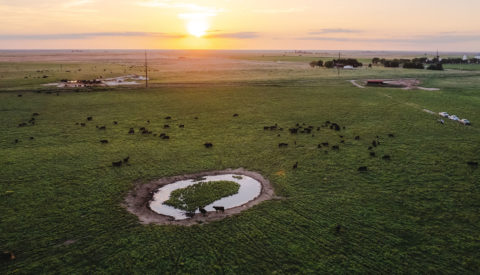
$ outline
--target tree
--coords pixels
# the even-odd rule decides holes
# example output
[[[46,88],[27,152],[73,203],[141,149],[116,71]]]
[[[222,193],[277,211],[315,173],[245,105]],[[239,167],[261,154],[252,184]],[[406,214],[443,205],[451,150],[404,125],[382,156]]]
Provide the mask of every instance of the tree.
[[[317,63],[318,68],[319,67],[323,67],[324,63],[323,60],[318,60]]]
[[[435,63],[437,64],[433,64],[429,65],[427,69],[430,70],[444,70],[443,65],[440,63]]]
[[[328,61],[326,62],[325,62],[324,66],[327,68],[334,68],[335,64],[334,61]]]
[[[376,65],[377,64],[380,62],[380,58],[376,57],[372,59],[372,63]]]
[[[312,61],[309,63],[310,67],[315,68],[313,67],[317,66],[318,62],[317,64],[317,61]]]

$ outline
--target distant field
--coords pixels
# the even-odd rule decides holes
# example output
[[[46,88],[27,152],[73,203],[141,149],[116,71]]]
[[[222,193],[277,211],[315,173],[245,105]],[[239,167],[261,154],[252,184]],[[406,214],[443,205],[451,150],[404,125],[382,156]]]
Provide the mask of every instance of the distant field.
[[[116,61],[109,57],[110,62],[83,59],[79,62],[48,61],[0,62],[0,251],[14,251],[17,259],[0,263],[1,274],[76,273],[203,273],[442,273],[475,274],[480,272],[480,215],[480,170],[467,166],[468,161],[480,161],[480,71],[455,70],[442,72],[379,68],[342,71],[309,68],[307,59],[276,63],[275,58],[259,62],[258,56],[235,58],[151,56],[151,88],[135,87],[97,88],[59,91],[39,85],[66,78],[73,79],[113,76],[133,73],[142,74],[141,59],[120,57]],[[267,201],[240,214],[213,223],[189,227],[142,225],[122,207],[125,196],[136,183],[168,176],[239,167],[259,172],[271,181],[277,195],[285,199]],[[422,86],[440,88],[438,92],[387,88],[357,88],[347,81],[356,78],[420,78]],[[437,122],[437,116],[426,113],[423,109],[448,112],[470,120],[474,124],[469,128],[448,120],[444,125]],[[167,133],[172,139],[164,140],[152,135],[128,134],[130,128],[146,127],[155,133]],[[314,135],[287,133],[296,123],[315,126]],[[321,127],[327,120],[346,127],[338,132]],[[130,156],[130,166],[112,168],[111,162]],[[377,157],[371,157],[368,148],[377,135],[381,145],[373,149]],[[33,113],[39,113],[34,126],[17,127],[31,119]],[[285,131],[266,131],[262,128],[277,123]],[[368,173],[357,172],[360,166],[368,166]],[[205,149],[204,142],[214,143],[213,149]],[[289,143],[289,148],[277,148],[280,142]],[[340,151],[331,150],[331,145],[339,145]],[[100,144],[101,139],[109,139],[109,144]],[[106,131],[97,130],[97,126],[106,126]],[[317,148],[327,141],[330,147]],[[390,162],[381,158],[390,155]],[[298,169],[291,168],[298,161]]]

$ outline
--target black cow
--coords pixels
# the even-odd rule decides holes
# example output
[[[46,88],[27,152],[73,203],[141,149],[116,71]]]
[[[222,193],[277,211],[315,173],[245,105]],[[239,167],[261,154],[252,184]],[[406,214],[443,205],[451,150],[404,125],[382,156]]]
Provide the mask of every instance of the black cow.
[[[171,118],[172,117],[168,116],[164,118],[167,120],[170,120]]]
[[[387,135],[390,137],[393,138],[394,136],[395,135],[391,133]]]
[[[278,147],[281,148],[289,147],[288,146],[288,144],[286,143],[279,143]]]
[[[117,121],[113,121],[114,126],[115,125],[118,125],[118,122]]]
[[[225,210],[226,209],[222,206],[213,206],[213,207],[217,213],[219,211],[224,212]]]
[[[334,145],[333,147],[332,145],[332,150],[334,150],[338,151],[340,149],[338,145]]]
[[[22,123],[17,125],[19,126],[17,127],[23,127],[27,126],[27,123]]]
[[[167,140],[171,139],[170,138],[168,135],[164,135],[162,138],[162,139]]]
[[[19,141],[20,140],[16,139],[14,141],[15,144],[19,143]]]
[[[130,134],[134,134],[135,132],[133,128],[130,128],[129,132],[127,133]]]
[[[101,140],[99,141],[103,144],[107,144],[110,142],[107,140]]]
[[[92,121],[93,119],[93,117],[89,116],[91,117],[87,117],[87,121]]]
[[[19,94],[18,97],[22,97],[24,95]]]
[[[298,167],[298,161],[293,165],[293,169],[297,169]]]
[[[322,148],[322,144],[318,144],[317,147],[318,148]]]
[[[377,147],[377,142],[378,141],[374,140],[373,139],[372,144],[373,147]]]
[[[206,209],[205,209],[200,206],[199,205],[199,210],[204,217],[207,213]]]
[[[354,140],[355,139],[356,140],[360,140],[360,136],[355,136]]]
[[[179,128],[183,128],[186,127],[182,124],[183,125],[179,125]]]
[[[297,134],[298,132],[298,128],[290,128],[289,130],[291,134]]]
[[[361,166],[363,167],[359,167],[358,170],[360,172],[367,172],[368,170],[369,169],[365,166]]]
[[[207,148],[212,148],[213,146],[213,144],[211,143],[206,143],[203,145]]]
[[[370,156],[372,157],[376,157],[376,153],[374,152],[370,152]]]
[[[234,114],[233,117],[238,117],[239,115],[238,114]]]
[[[121,167],[122,165],[122,161],[118,161],[116,162],[112,162],[112,166],[115,167]]]
[[[335,123],[333,123],[330,125],[330,129],[332,129],[336,131],[340,131],[341,130],[339,125]]]
[[[478,166],[478,162],[470,161],[466,163],[468,164],[468,165],[474,168],[477,168]]]
[[[389,155],[385,155],[381,158],[384,160],[388,160],[387,161],[391,160],[391,157]]]
[[[125,163],[128,163],[130,158],[128,155],[127,157],[123,159],[124,164]]]
[[[322,146],[328,147],[329,145],[329,143],[328,142],[324,142],[320,144],[322,144]]]
[[[106,126],[102,126],[97,129],[101,130],[106,130]]]
[[[39,113],[33,113],[32,116],[39,116]]]
[[[34,140],[34,137],[30,137],[30,140]]]
[[[185,214],[187,217],[192,218],[195,216],[195,212],[193,212],[187,211]]]
[[[346,142],[343,140],[341,140],[340,143],[344,144]]]
[[[80,123],[81,127],[85,127],[87,125],[84,123]]]
[[[166,124],[165,124],[163,128],[165,129],[170,128],[170,126]]]

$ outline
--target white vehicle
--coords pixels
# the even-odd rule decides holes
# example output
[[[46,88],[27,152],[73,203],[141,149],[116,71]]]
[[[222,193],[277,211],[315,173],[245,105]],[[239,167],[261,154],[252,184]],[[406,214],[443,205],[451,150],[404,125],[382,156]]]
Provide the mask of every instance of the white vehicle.
[[[465,125],[471,125],[470,121],[467,119],[461,119],[459,122]]]
[[[452,115],[447,117],[450,118],[448,119],[455,121],[459,121],[460,120],[456,115]]]
[[[449,115],[447,112],[440,112],[439,115],[446,118],[450,116]]]

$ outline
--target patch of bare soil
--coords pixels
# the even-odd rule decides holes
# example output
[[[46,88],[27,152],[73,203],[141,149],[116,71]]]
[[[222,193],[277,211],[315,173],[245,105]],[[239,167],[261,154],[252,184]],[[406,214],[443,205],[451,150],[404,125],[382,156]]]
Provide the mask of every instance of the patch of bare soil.
[[[274,193],[274,189],[270,182],[257,172],[248,171],[242,168],[237,169],[229,169],[221,171],[213,171],[162,178],[145,184],[137,183],[134,188],[127,196],[123,205],[129,212],[137,216],[142,224],[176,225],[189,226],[197,224],[207,223],[223,219],[230,216],[235,215],[254,206],[259,204],[264,201],[277,198]],[[193,217],[185,220],[175,220],[171,217],[158,214],[150,209],[149,204],[156,190],[165,185],[182,180],[194,179],[214,175],[222,175],[224,174],[235,174],[244,175],[252,178],[261,183],[262,189],[259,196],[243,205],[225,210],[224,212],[208,212],[207,215],[197,214]]]

